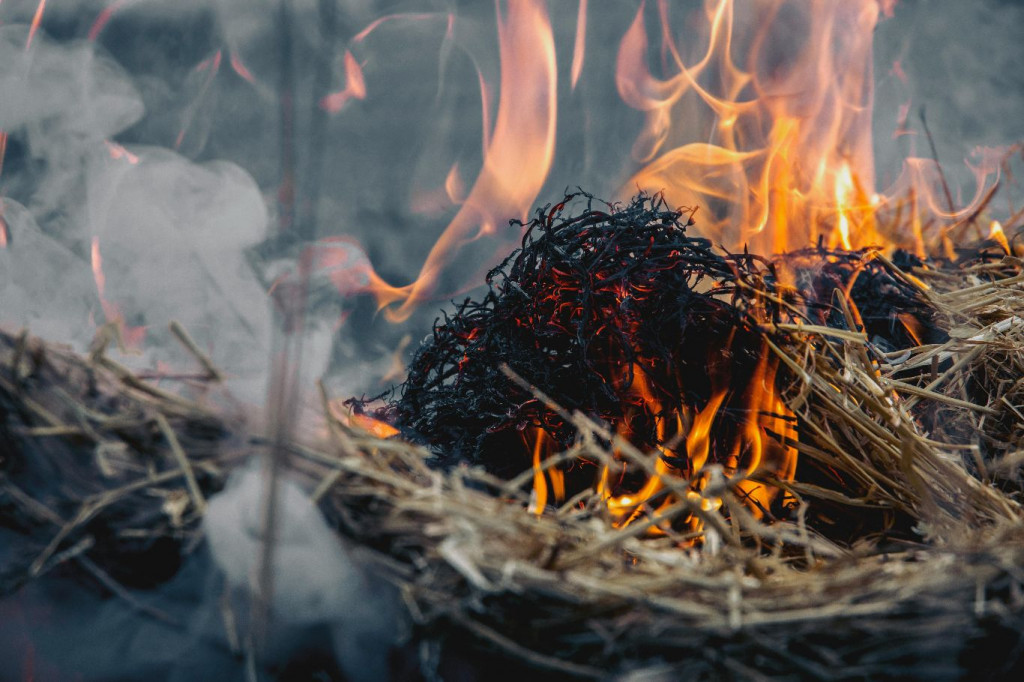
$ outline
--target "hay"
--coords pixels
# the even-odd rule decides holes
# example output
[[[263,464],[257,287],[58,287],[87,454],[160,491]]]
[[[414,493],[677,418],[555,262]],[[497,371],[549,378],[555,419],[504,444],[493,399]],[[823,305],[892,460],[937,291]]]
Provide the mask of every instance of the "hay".
[[[115,328],[104,327],[88,358],[27,335],[0,335],[0,523],[20,538],[16,553],[20,559],[0,568],[0,595],[10,594],[25,582],[70,562],[87,570],[106,587],[126,596],[123,586],[150,587],[174,575],[188,546],[196,544],[206,497],[222,487],[231,459],[225,446],[237,425],[224,411],[184,397],[182,392],[162,389],[157,382],[134,373],[105,354]],[[197,397],[216,383],[217,375],[207,370],[193,375],[158,377],[162,381],[188,385]],[[175,332],[184,342],[188,335],[178,326]],[[209,368],[208,360],[196,358],[202,367]]]
[[[601,500],[582,495],[539,517],[525,512],[531,502],[521,486],[533,475],[528,471],[513,481],[497,480],[480,468],[458,467],[443,473],[425,465],[432,453],[397,442],[345,435],[337,441],[337,456],[316,459],[339,473],[324,500],[344,533],[388,555],[407,570],[400,585],[424,637],[450,638],[452,630],[472,635],[480,645],[559,673],[594,678],[628,674],[668,679],[723,678],[957,678],[966,672],[1007,675],[1024,661],[1023,534],[1020,503],[1021,438],[1024,434],[1024,300],[1020,295],[1022,261],[1009,258],[939,271],[920,268],[903,276],[946,318],[950,340],[881,356],[863,335],[825,328],[783,324],[774,330],[788,341],[772,349],[799,379],[786,389],[787,403],[800,419],[799,456],[842,476],[846,492],[800,482],[766,481],[786,488],[801,501],[796,520],[762,525],[734,497],[721,475],[704,493],[723,497],[730,519],[682,503],[622,529],[613,529]],[[845,511],[850,518],[874,513],[908,520],[905,532],[839,544],[805,521],[820,506]],[[645,530],[671,514],[702,514],[706,536],[704,550],[680,549],[677,537],[643,537]],[[549,467],[573,457],[610,458],[604,444],[616,437],[582,415],[563,413],[582,434],[573,450],[545,461]],[[615,442],[638,465],[651,469],[652,457]]]
[[[291,444],[292,466],[309,480],[315,496],[338,531],[372,552],[400,591],[413,624],[423,674],[429,674],[448,650],[472,650],[558,677],[654,679],[959,677],[967,672],[1009,676],[1024,657],[1024,529],[1020,506],[1024,427],[1024,262],[1009,257],[935,269],[917,267],[905,277],[945,318],[949,341],[881,355],[862,334],[810,325],[781,324],[772,330],[773,351],[797,379],[785,387],[786,402],[799,419],[798,457],[835,472],[848,484],[844,491],[802,482],[770,481],[797,496],[797,516],[765,525],[734,497],[723,473],[713,471],[705,495],[721,497],[728,518],[684,501],[618,530],[612,527],[606,506],[593,494],[583,494],[542,515],[528,514],[531,471],[504,481],[477,467],[431,468],[429,450],[397,439],[378,439],[327,414],[329,437],[315,446]],[[5,594],[44,572],[78,563],[127,600],[154,564],[153,546],[161,537],[173,540],[172,554],[185,554],[196,541],[204,497],[216,491],[233,461],[226,440],[245,431],[214,409],[166,390],[118,365],[99,351],[85,358],[24,336],[0,336],[0,390],[4,450],[0,457],[0,517],[27,538],[23,561],[3,568],[0,589]],[[651,468],[651,459],[583,415],[552,404],[581,434],[569,451],[544,461],[550,467],[575,456],[607,460],[609,441],[639,467]],[[903,532],[842,543],[806,520],[821,508],[907,520]],[[666,516],[701,515],[705,534],[703,549],[681,548],[679,536],[646,537],[645,531]],[[201,387],[216,379],[206,370],[188,380]]]

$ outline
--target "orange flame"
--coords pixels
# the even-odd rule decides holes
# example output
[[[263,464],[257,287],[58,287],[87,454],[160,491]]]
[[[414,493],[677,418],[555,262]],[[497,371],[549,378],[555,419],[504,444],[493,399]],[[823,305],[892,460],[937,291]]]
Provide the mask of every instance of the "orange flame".
[[[794,3],[778,0],[759,3],[745,70],[735,63],[737,20],[733,0],[718,0],[707,4],[708,41],[705,53],[693,63],[687,65],[668,29],[662,31],[673,73],[665,79],[654,77],[647,65],[648,44],[642,5],[620,45],[616,78],[621,97],[631,106],[647,113],[647,126],[634,147],[634,157],[647,164],[626,184],[626,189],[664,190],[671,204],[702,206],[701,230],[734,250],[746,245],[757,252],[779,252],[813,243],[823,235],[827,242],[857,247],[877,241],[870,202],[858,201],[859,195],[871,195],[874,183],[870,130],[872,95],[872,31],[880,15],[876,0],[808,3],[805,29],[798,38],[779,35],[782,9],[794,9]],[[779,48],[781,38],[800,47],[783,53]],[[667,5],[661,4],[662,27],[668,25]],[[686,141],[695,134],[704,134],[706,142]]]
[[[256,84],[256,80],[254,76],[246,66],[237,52],[232,51],[229,56],[229,61],[232,68],[240,77],[251,84]]]
[[[401,13],[383,16],[375,20],[354,36],[351,42],[355,44],[363,42],[368,36],[384,23],[396,20],[413,21],[420,21],[432,19],[442,16],[446,16],[449,24],[449,33],[454,20],[454,14],[441,15],[430,13]]]
[[[111,4],[103,9],[94,21],[88,33],[88,40],[93,41],[97,39],[116,12],[133,0],[116,0]]]
[[[873,245],[913,249],[920,255],[949,237],[925,234],[934,219],[954,226],[974,215],[994,190],[1007,149],[978,149],[968,166],[975,178],[974,196],[957,207],[935,160],[908,158],[902,176],[881,195],[876,192],[871,136],[873,94],[872,33],[881,15],[892,16],[893,0],[810,1],[762,0],[748,13],[736,13],[733,0],[710,0],[705,6],[706,46],[688,63],[669,29],[668,3],[658,3],[667,76],[654,76],[648,65],[648,42],[643,4],[621,42],[616,66],[616,83],[623,101],[646,114],[646,124],[633,149],[634,158],[645,165],[624,185],[623,193],[664,191],[671,204],[702,207],[702,218],[696,228],[732,250],[748,247],[759,253],[777,253],[816,243],[820,237],[832,247],[857,248]],[[902,203],[911,196],[914,219],[881,223],[880,212]],[[910,103],[902,105],[900,135],[912,133],[907,126]],[[898,61],[891,67],[896,78],[906,78]]]
[[[91,265],[100,303],[107,321],[115,324],[120,332],[121,338],[127,348],[136,349],[141,347],[146,335],[146,326],[129,326],[125,325],[121,309],[118,305],[109,301],[105,296],[106,284],[106,277],[103,270],[99,239],[94,235],[91,245]]]
[[[25,47],[26,51],[30,48],[34,38],[41,24],[42,19],[45,12],[46,4],[46,0],[40,0],[32,20]]]
[[[582,70],[584,60],[586,40],[587,0],[579,0],[576,35],[574,43],[573,58],[571,68],[571,89],[575,89]]]
[[[1003,228],[1002,224],[998,221],[992,221],[988,238],[992,241],[998,243],[1003,250],[1008,254],[1013,254],[1012,250]]]
[[[465,190],[463,181],[459,172],[459,165],[456,161],[451,167],[445,181],[445,188],[446,194],[451,203],[457,205],[462,203],[465,199]]]
[[[349,424],[356,426],[368,432],[375,437],[384,439],[399,434],[398,429],[384,421],[378,420],[363,414],[352,414],[349,418]]]
[[[459,211],[428,255],[416,280],[406,286],[393,286],[373,273],[370,287],[382,308],[399,304],[386,310],[386,315],[392,322],[407,319],[417,304],[433,295],[441,270],[455,257],[462,246],[496,230],[512,216],[525,217],[537,197],[550,169],[554,154],[556,113],[556,65],[553,32],[542,0],[523,0],[509,4],[506,17],[498,17],[501,88],[494,128],[487,141],[483,167]]]
[[[350,99],[365,99],[367,94],[366,85],[361,66],[350,51],[345,51],[344,60],[346,79],[346,86],[344,90],[327,95],[321,99],[320,106],[331,114],[339,112]]]
[[[398,429],[388,423],[365,414],[352,411],[343,401],[335,399],[329,401],[327,405],[330,415],[346,426],[364,431],[375,437],[383,439],[389,438],[399,433]]]
[[[626,392],[630,400],[637,399],[641,411],[654,418],[656,433],[654,472],[634,490],[616,492],[622,484],[613,482],[611,465],[603,465],[597,473],[594,490],[607,505],[614,526],[623,528],[645,515],[653,516],[681,501],[681,496],[707,513],[722,508],[722,499],[704,494],[709,462],[719,464],[731,482],[738,497],[756,518],[762,518],[781,490],[756,479],[766,476],[782,481],[793,481],[797,463],[795,418],[774,386],[778,363],[771,359],[766,347],[742,396],[730,396],[728,376],[712,376],[712,395],[702,407],[691,411],[686,405],[669,410],[655,395],[640,365],[633,366],[633,382]],[[565,497],[563,471],[543,464],[551,453],[552,441],[544,430],[536,427],[527,431],[526,443],[532,447],[533,489],[530,512],[541,515],[551,493],[560,501]],[[635,435],[630,425],[632,413],[628,410],[615,425],[617,434],[632,443]],[[731,411],[746,414],[736,426],[718,426],[727,402]],[[686,530],[698,538],[704,524],[697,515],[691,515],[686,522]],[[650,533],[661,534],[667,532],[671,524],[665,520],[652,527]],[[623,460],[620,479],[634,465]],[[686,445],[676,452],[672,443],[680,441]]]

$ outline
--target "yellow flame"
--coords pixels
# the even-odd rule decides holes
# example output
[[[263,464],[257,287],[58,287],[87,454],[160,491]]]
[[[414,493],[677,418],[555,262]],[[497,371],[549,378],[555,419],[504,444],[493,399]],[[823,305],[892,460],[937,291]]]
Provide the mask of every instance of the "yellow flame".
[[[1012,250],[1001,223],[997,220],[993,220],[991,224],[988,238],[993,241],[997,242],[1007,254],[1011,254]]]
[[[835,185],[835,192],[837,211],[837,228],[843,249],[852,249],[852,244],[850,234],[850,221],[851,201],[854,189],[852,175],[849,165],[844,162],[837,177]]]

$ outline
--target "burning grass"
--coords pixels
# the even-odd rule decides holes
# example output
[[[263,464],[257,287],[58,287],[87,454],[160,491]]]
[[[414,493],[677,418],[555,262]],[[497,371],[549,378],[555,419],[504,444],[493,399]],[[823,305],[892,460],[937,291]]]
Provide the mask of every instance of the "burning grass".
[[[505,482],[479,467],[456,466],[445,472],[426,466],[433,454],[390,441],[360,444],[339,430],[339,481],[326,497],[335,513],[347,515],[346,532],[385,551],[413,569],[403,588],[415,618],[429,633],[470,632],[485,645],[549,670],[598,678],[613,672],[649,673],[669,679],[708,677],[957,677],[965,671],[1007,674],[1018,665],[1024,532],[1019,506],[1024,362],[1020,261],[1009,257],[942,270],[920,267],[905,275],[889,263],[885,268],[915,289],[950,327],[946,341],[885,353],[858,332],[789,324],[772,326],[769,350],[795,378],[781,393],[799,423],[799,438],[789,443],[801,457],[843,481],[843,488],[763,478],[795,497],[793,516],[764,523],[744,504],[722,467],[710,468],[702,495],[721,499],[721,512],[693,500],[685,480],[666,479],[665,486],[679,490],[678,503],[618,529],[600,491],[588,491],[541,515],[523,513],[535,501],[524,489],[534,471]],[[544,461],[547,468],[581,457],[604,463],[622,457],[654,477],[657,452],[642,452],[604,424],[577,411],[569,412],[507,370],[510,379],[578,430],[579,436],[567,452]],[[807,521],[823,508],[844,521],[875,516],[905,520],[897,529],[887,523],[854,537]],[[650,529],[686,514],[702,518],[705,539],[701,550],[689,549],[671,534],[651,536]],[[993,658],[978,660],[976,652],[993,645],[1006,648]],[[371,490],[374,502],[368,517],[365,504]]]
[[[546,210],[482,304],[469,304],[439,327],[418,364],[439,407],[419,415],[421,438],[455,415],[459,394],[489,406],[431,448],[354,429],[325,409],[329,437],[314,445],[288,444],[292,464],[339,533],[372,552],[400,591],[412,622],[422,671],[442,669],[450,652],[475,651],[559,676],[662,678],[777,677],[957,677],[966,670],[1009,675],[1017,663],[1024,618],[1024,527],[1020,507],[1024,428],[1024,261],[993,251],[956,264],[891,263],[879,253],[809,251],[777,261],[717,253],[707,242],[686,235],[678,213],[648,200],[625,209],[564,219]],[[24,561],[4,568],[4,593],[45,571],[78,565],[125,599],[135,599],[132,562],[146,552],[108,538],[169,538],[178,559],[195,543],[206,494],[216,490],[233,460],[225,435],[243,428],[118,366],[99,350],[85,359],[24,336],[3,338],[0,373],[4,437],[0,491],[4,524],[27,537]],[[525,355],[513,316],[503,316],[521,290],[547,316],[563,303],[525,290],[525,272],[544,258],[598,262],[587,231],[612,238],[626,260],[658,250],[685,303],[688,327],[628,261],[609,265],[620,281],[570,293],[598,303],[572,327],[537,335],[554,354]],[[681,443],[712,395],[715,365],[707,355],[749,349],[739,367],[774,367],[770,415],[743,390],[733,390],[734,410],[708,438],[708,457],[701,467],[685,464]],[[665,312],[653,338],[695,342],[691,357],[667,342],[642,344],[615,333],[624,369],[648,377],[646,393],[633,391],[609,365],[607,341],[585,325],[602,321],[602,304],[622,306],[621,286],[631,294],[626,326],[652,324],[646,305]],[[658,480],[660,488],[623,518],[612,503],[630,491],[593,485],[603,467],[630,470],[634,487]],[[791,452],[799,464],[795,473],[729,460],[739,430],[760,435],[770,459]],[[645,369],[680,361],[701,378],[697,398],[673,375]],[[571,472],[574,461],[590,481],[555,495],[553,471]],[[553,443],[538,459],[523,433],[539,426]],[[908,312],[874,317],[886,292],[908,303]],[[749,484],[781,491],[768,506],[752,505]],[[672,429],[665,426],[666,404],[688,416]],[[472,330],[497,319],[505,334],[474,335]],[[626,216],[646,230],[605,230]],[[438,452],[457,452],[462,461],[437,467]],[[506,431],[510,452],[485,439]],[[503,352],[490,365],[470,352]],[[568,362],[568,385],[550,376]],[[206,384],[214,374],[206,370],[190,380]],[[539,506],[538,483],[552,494]],[[1002,655],[975,656],[996,645]],[[624,405],[634,408],[626,430]],[[565,281],[587,281],[566,270]]]

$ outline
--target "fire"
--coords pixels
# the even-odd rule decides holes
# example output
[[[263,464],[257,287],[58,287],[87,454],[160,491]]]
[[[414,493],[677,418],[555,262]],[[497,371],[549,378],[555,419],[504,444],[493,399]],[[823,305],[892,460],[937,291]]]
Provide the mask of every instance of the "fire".
[[[0,130],[0,174],[2,174],[3,168],[3,162],[6,155],[6,151],[8,135],[5,130]]]
[[[459,166],[456,162],[450,169],[445,181],[445,191],[448,198],[451,203],[457,205],[462,203],[465,199],[465,195],[464,185],[459,170]]]
[[[848,164],[844,163],[836,181],[835,189],[837,212],[837,218],[836,225],[842,247],[847,250],[852,248],[850,233],[851,233],[850,217],[851,209],[850,205],[854,187],[851,171]]]
[[[385,421],[374,418],[364,413],[353,411],[342,401],[335,399],[327,403],[331,416],[346,426],[363,431],[377,438],[385,439],[397,435],[400,431]]]
[[[146,326],[129,326],[125,324],[122,312],[118,305],[108,300],[105,295],[106,285],[106,278],[103,269],[99,238],[94,236],[92,240],[90,253],[92,270],[99,300],[107,321],[116,325],[125,347],[132,349],[140,348],[146,336]]]
[[[37,33],[42,21],[46,7],[46,0],[40,0],[32,20],[25,47],[26,51],[30,48],[34,38]]]
[[[108,140],[105,142],[111,158],[115,160],[124,160],[133,165],[137,165],[139,162],[139,157],[128,150],[119,144]]]
[[[493,130],[489,131],[490,123],[485,117],[485,152],[483,166],[460,209],[430,252],[417,277],[411,284],[395,287],[374,274],[369,290],[373,292],[388,318],[394,321],[406,320],[417,305],[432,295],[443,268],[452,261],[463,245],[496,231],[514,216],[525,217],[535,201],[546,179],[553,160],[555,140],[557,71],[553,33],[544,3],[540,0],[523,0],[509,4],[505,17],[498,16],[498,37],[500,60],[500,92]],[[482,96],[487,100],[489,92],[481,76]]]
[[[776,0],[755,5],[756,26],[743,69],[734,60],[736,35],[741,31],[733,0],[722,0],[707,4],[708,37],[706,51],[694,62],[687,64],[669,29],[668,3],[658,5],[672,73],[668,78],[656,78],[647,67],[648,42],[642,6],[620,47],[616,77],[620,93],[628,104],[648,113],[647,127],[633,150],[637,159],[648,163],[626,185],[653,190],[664,189],[671,203],[702,206],[702,231],[734,249],[747,245],[755,252],[776,253],[815,243],[821,235],[829,242],[858,248],[874,241],[869,211],[852,201],[859,185],[869,194],[874,184],[871,142],[872,31],[880,11],[875,0],[811,3],[800,38],[779,35],[782,11],[794,4]],[[782,38],[791,43],[807,40],[795,54],[773,54]],[[673,139],[691,139],[704,131],[706,141],[671,146]],[[696,118],[678,115],[682,110],[696,112]]]
[[[717,511],[723,504],[720,497],[704,495],[709,464],[720,465],[737,496],[756,518],[762,518],[778,496],[780,489],[756,480],[765,475],[783,481],[793,481],[797,463],[795,418],[774,386],[778,366],[765,348],[742,395],[736,395],[728,388],[729,376],[712,373],[713,393],[698,410],[685,405],[668,406],[656,397],[642,367],[634,365],[627,394],[631,406],[614,425],[615,433],[633,444],[640,440],[630,424],[639,412],[655,423],[654,472],[633,489],[623,490],[626,473],[635,467],[616,450],[617,465],[603,464],[595,474],[594,491],[605,501],[615,527],[625,527],[644,516],[655,516],[685,500],[705,512]],[[551,497],[560,503],[565,497],[564,472],[543,462],[550,456],[550,437],[540,428],[532,428],[525,439],[532,444],[533,490],[530,511],[540,515]],[[698,514],[686,515],[684,530],[698,538],[704,526]],[[743,411],[736,423],[724,424],[724,408],[728,405],[732,411]],[[674,527],[666,520],[652,527],[651,532],[663,534]],[[727,372],[727,363],[714,371]]]
[[[1007,254],[1012,254],[1013,252],[1005,233],[1002,224],[996,220],[991,223],[989,235],[988,236],[989,240],[996,242]]]
[[[576,35],[574,44],[572,65],[571,66],[571,89],[575,89],[582,71],[585,53],[586,39],[586,27],[588,3],[587,0],[579,0]]]
[[[370,417],[366,415],[353,413],[349,416],[348,421],[349,425],[357,427],[379,438],[388,438],[397,434],[398,430],[387,422]]]
[[[344,59],[347,86],[342,90],[326,96],[321,100],[320,106],[331,114],[339,112],[350,99],[365,99],[367,94],[366,85],[361,66],[349,50],[345,52]]]
[[[96,41],[115,13],[133,0],[116,0],[114,2],[102,10],[97,16],[89,30],[87,38],[91,41]]]
[[[645,165],[624,184],[623,193],[664,190],[672,205],[701,206],[700,231],[729,248],[767,254],[789,251],[819,242],[850,249],[868,246],[905,247],[919,252],[926,246],[915,232],[901,227],[883,235],[878,218],[888,202],[876,195],[871,129],[873,100],[872,35],[881,13],[890,17],[895,3],[869,0],[795,2],[778,0],[745,3],[739,12],[733,0],[706,2],[706,36],[703,50],[687,61],[671,27],[668,2],[657,3],[666,76],[654,76],[649,67],[645,9],[642,5],[619,47],[616,82],[623,101],[646,114],[646,124],[633,149],[635,159]],[[976,209],[998,176],[998,165],[989,155],[971,167],[976,176],[977,194],[963,207],[953,206],[935,161],[909,158],[903,175],[883,195],[889,198],[917,195],[917,209],[955,223]],[[701,44],[698,36],[688,36],[688,44]]]
[[[237,52],[232,51],[229,56],[229,61],[232,68],[239,76],[249,83],[254,85],[256,84],[256,80],[254,76],[246,66]]]

